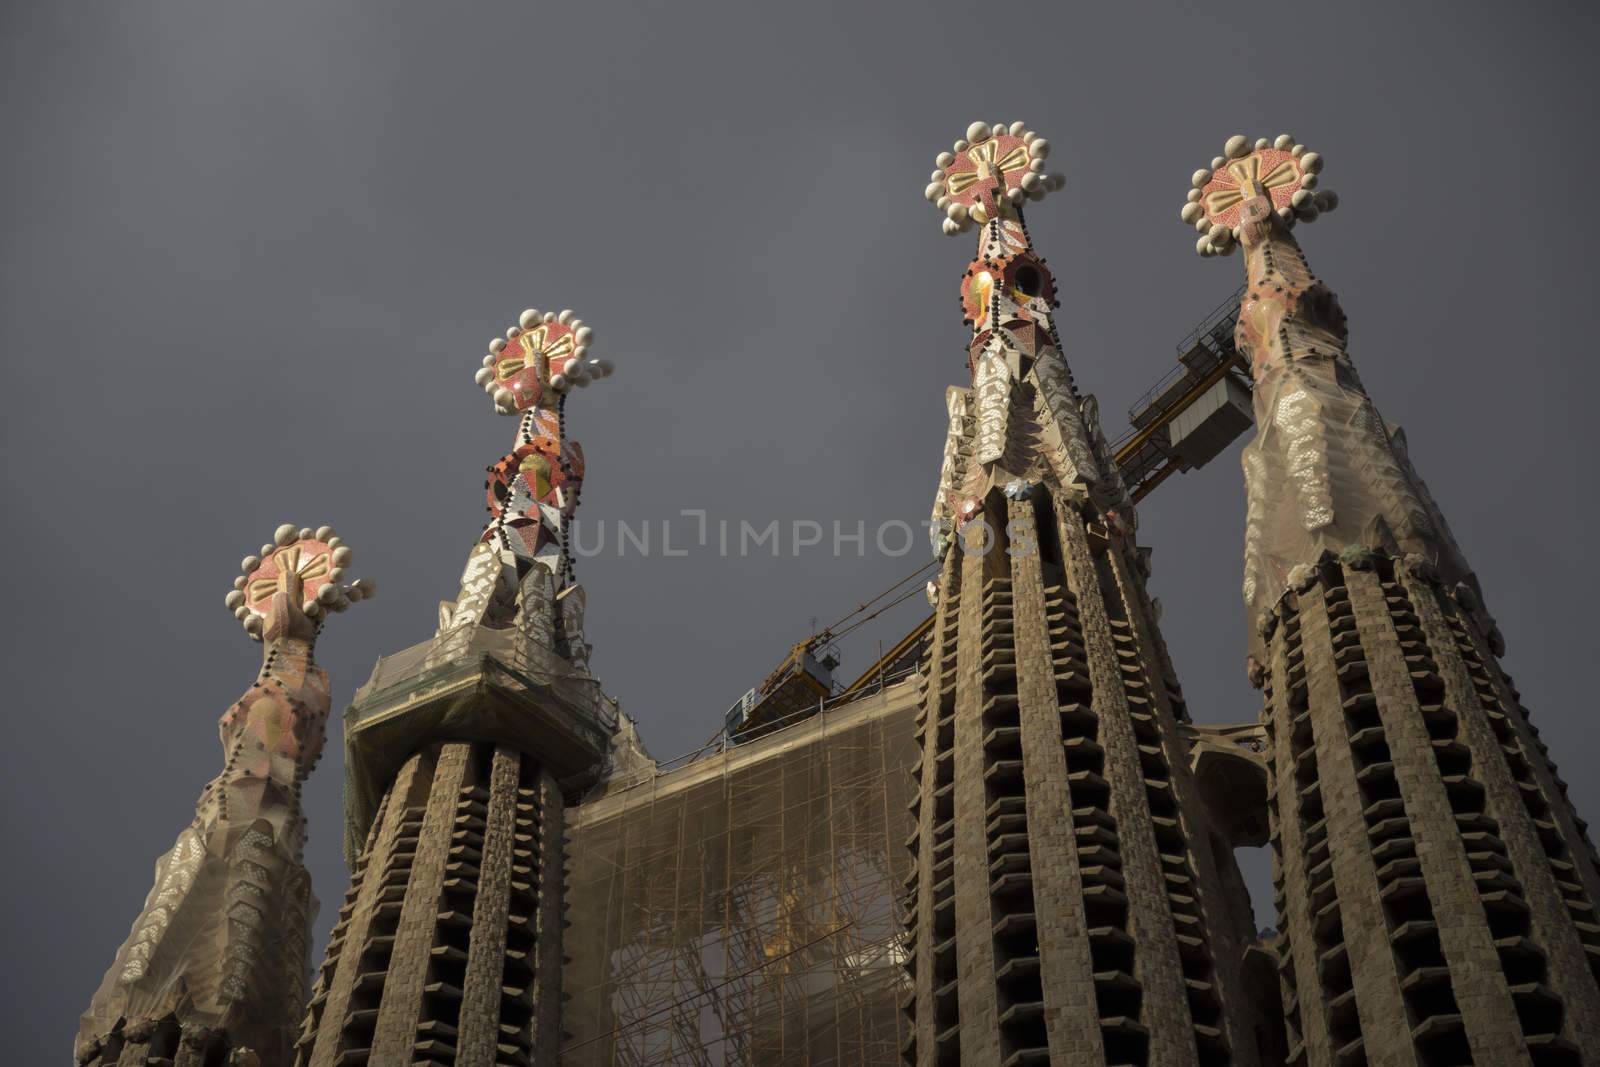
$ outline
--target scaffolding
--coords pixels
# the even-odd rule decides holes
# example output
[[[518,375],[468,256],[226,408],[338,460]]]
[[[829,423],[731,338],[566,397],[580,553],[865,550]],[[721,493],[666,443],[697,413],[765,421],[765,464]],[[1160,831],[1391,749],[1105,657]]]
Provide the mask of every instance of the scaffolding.
[[[902,675],[898,683],[833,706],[744,745],[718,744],[677,767],[568,810],[568,914],[564,1064],[586,1067],[650,1065],[822,1067],[897,1063],[906,1020],[897,1006],[906,984],[898,901],[908,864],[915,720],[920,691],[914,676]]]
[[[1130,429],[1110,445],[1121,475],[1136,503],[1172,474],[1202,466],[1249,428],[1253,421],[1249,406],[1250,378],[1234,339],[1243,287],[1213,310],[1179,346],[1178,364],[1129,408]]]

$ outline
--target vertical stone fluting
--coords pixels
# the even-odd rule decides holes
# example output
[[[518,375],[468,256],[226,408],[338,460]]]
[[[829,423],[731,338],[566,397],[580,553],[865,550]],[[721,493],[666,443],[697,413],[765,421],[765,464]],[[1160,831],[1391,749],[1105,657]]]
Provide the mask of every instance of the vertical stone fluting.
[[[1594,1045],[1588,1033],[1596,993],[1582,944],[1583,924],[1572,921],[1572,895],[1582,884],[1561,878],[1573,865],[1545,849],[1565,853],[1507,716],[1483,703],[1495,691],[1470,639],[1473,622],[1448,608],[1435,587],[1384,556],[1357,552],[1342,564],[1326,560],[1281,608],[1271,635],[1273,678],[1267,700],[1276,750],[1273,766],[1285,1015],[1301,1041],[1293,1063],[1569,1064]],[[1292,657],[1297,649],[1304,654],[1304,711]],[[1320,1004],[1307,992],[1314,971]]]
[[[375,1063],[402,1063],[412,1058],[423,1010],[423,997],[447,871],[457,803],[467,775],[470,745],[450,742],[440,749],[404,896],[376,1022],[370,1059]]]
[[[1417,1063],[1391,942],[1398,936],[1410,941],[1438,940],[1432,920],[1409,921],[1392,927],[1383,914],[1378,865],[1408,862],[1416,847],[1404,814],[1387,805],[1367,810],[1351,749],[1340,675],[1362,677],[1363,666],[1352,636],[1336,648],[1334,626],[1344,635],[1354,635],[1347,599],[1340,588],[1331,613],[1328,598],[1309,590],[1300,597],[1299,624],[1308,704],[1314,742],[1315,767],[1308,779],[1293,776],[1301,768],[1281,768],[1282,783],[1300,796],[1302,819],[1321,832],[1307,835],[1307,883],[1287,885],[1285,906],[1293,922],[1297,912],[1308,916],[1315,936],[1295,948],[1311,956],[1317,983],[1301,990],[1302,1003],[1316,997],[1326,1005],[1329,1029],[1327,1063],[1358,1062],[1362,1053],[1372,1065],[1407,1065]],[[1370,694],[1351,694],[1348,707],[1361,715],[1371,703]]]
[[[540,767],[536,778],[525,774],[524,783],[533,778],[537,785],[523,793],[538,818],[529,837],[526,857],[514,872],[519,881],[512,887],[533,897],[536,886],[537,922],[535,937],[537,956],[531,1042],[533,1063],[555,1063],[562,1039],[561,1020],[563,999],[560,993],[564,930],[566,926],[564,890],[565,868],[562,794],[554,776]]]
[[[1041,993],[1051,1062],[1102,1062],[1104,1054],[1095,984],[1095,967],[1088,935],[1075,827],[1075,807],[1069,789],[1055,657],[1033,503],[1014,500],[1010,506],[1010,529],[1018,550],[1011,559],[1015,618],[1019,747],[1027,786],[1025,807],[1032,899],[1038,930],[1038,955],[1033,963]]]
[[[431,746],[407,761],[384,800],[360,862],[305,1024],[296,1067],[331,1067],[344,1062],[390,1063],[439,1062],[492,1067],[504,1063],[555,1063],[561,1042],[559,984],[563,922],[561,814],[563,799],[559,786],[539,762],[509,747],[483,742],[452,742]]]
[[[489,778],[489,796],[484,832],[480,835],[458,830],[457,835],[470,848],[476,835],[481,856],[461,1001],[461,1015],[466,1018],[499,1019],[506,961],[509,891],[514,857],[516,792],[521,760],[515,751],[499,746],[493,752]],[[496,1026],[463,1027],[455,1058],[455,1067],[494,1067],[499,1036]]]
[[[1401,649],[1379,577],[1373,570],[1346,567],[1344,576],[1386,744],[1386,755],[1416,842],[1416,875],[1393,881],[1383,888],[1393,911],[1402,895],[1425,891],[1431,905],[1459,1019],[1452,1021],[1444,1011],[1427,1020],[1441,1029],[1461,1025],[1475,1060],[1511,1066],[1530,1062],[1487,923],[1457,817],[1482,814],[1481,791],[1466,765],[1451,775],[1442,775],[1418,703],[1418,686],[1436,686],[1431,662],[1409,662]],[[1496,892],[1508,894],[1493,906],[1512,906],[1518,890],[1501,871],[1488,870]],[[1453,801],[1447,789],[1479,794]]]
[[[1179,947],[1166,890],[1167,882],[1148,799],[1144,789],[1140,755],[1114,632],[1114,621],[1107,608],[1102,571],[1095,561],[1082,516],[1072,508],[1059,515],[1058,527],[1067,582],[1078,600],[1089,680],[1093,688],[1093,710],[1100,723],[1111,814],[1118,824],[1127,904],[1128,932],[1136,945],[1135,976],[1144,988],[1141,1028],[1148,1042],[1148,1063],[1155,1065],[1199,1063]]]
[[[327,991],[325,1003],[319,1004],[314,996],[296,1063],[302,1067],[333,1067],[345,1052],[371,1049],[371,1028],[382,991],[380,963],[366,949],[376,939],[392,938],[399,911],[398,897],[403,888],[421,815],[412,805],[432,768],[432,759],[421,754],[408,759],[382,802],[365,860],[353,874],[352,899],[346,932],[329,943],[321,980]],[[379,980],[375,989],[372,977],[375,972]]]
[[[1549,922],[1569,922],[1584,946],[1592,972],[1600,980],[1600,923],[1595,910],[1600,901],[1600,859],[1586,833],[1587,825],[1570,806],[1566,787],[1508,677],[1501,669],[1483,634],[1471,622],[1457,618],[1450,623],[1463,657],[1468,660],[1473,686],[1518,780],[1523,799],[1555,876],[1565,907],[1565,917],[1547,916]]]
[[[914,1023],[902,1051],[907,1062],[926,1067],[941,1063],[940,1039],[955,1042],[958,1019],[954,997],[955,974],[953,901],[942,910],[935,910],[935,887],[953,876],[952,814],[953,804],[953,753],[957,671],[955,638],[961,594],[960,555],[951,552],[944,561],[939,580],[939,604],[926,667],[924,703],[918,718],[918,739],[923,747],[914,771],[917,791],[911,807],[918,826],[909,843],[915,864],[909,877],[906,912],[909,967],[913,983],[905,1008]]]
[[[1469,747],[1506,841],[1506,853],[1522,881],[1531,910],[1534,944],[1543,945],[1549,957],[1545,981],[1563,1004],[1570,1037],[1581,1048],[1600,1048],[1600,985],[1596,985],[1592,960],[1574,923],[1567,922],[1566,895],[1582,898],[1582,870],[1592,868],[1581,845],[1575,852],[1560,839],[1560,857],[1549,857],[1534,811],[1546,811],[1543,794],[1511,718],[1499,708],[1498,690],[1503,675],[1489,666],[1488,649],[1477,647],[1469,616],[1456,610],[1436,584],[1406,575],[1405,584],[1445,685],[1445,702],[1459,712],[1462,742]]]
[[[969,552],[961,557],[963,596],[958,620],[956,701],[954,729],[954,901],[960,1029],[960,1061],[970,1063],[999,1063],[1000,1055],[993,932],[996,921],[989,891],[989,850],[984,813],[987,808],[983,740],[983,683],[985,640],[994,625],[985,626],[985,616],[1001,596],[1010,597],[990,579],[989,553]]]
[[[1509,721],[1497,707],[1493,709],[1509,738],[1503,743],[1477,686],[1493,679],[1470,639],[1472,623],[1431,581],[1397,568],[1397,578],[1418,618],[1421,639],[1430,652],[1441,680],[1444,707],[1454,709],[1458,730],[1454,739],[1469,751],[1471,764],[1486,794],[1486,811],[1497,821],[1509,864],[1529,907],[1527,939],[1511,933],[1495,941],[1512,997],[1528,1005],[1532,1021],[1543,1014],[1549,1027],[1542,1039],[1538,1032],[1527,1034],[1530,1047],[1536,1051],[1569,1041],[1581,1049],[1600,1048],[1600,994],[1577,928],[1568,919],[1564,893],[1582,886],[1563,876],[1577,867],[1557,857],[1553,867],[1529,801],[1538,809],[1542,798]],[[1565,1039],[1550,1036],[1564,1031]]]
[[[1261,1009],[1245,995],[1240,970],[1246,941],[1253,941],[1255,932],[1248,900],[1228,900],[1223,877],[1224,861],[1235,874],[1235,885],[1242,888],[1232,856],[1218,856],[1202,805],[1194,802],[1200,795],[1180,728],[1187,717],[1181,692],[1143,580],[1123,553],[1112,552],[1105,557],[1122,600],[1130,632],[1122,648],[1143,672],[1147,699],[1146,737],[1139,744],[1148,792],[1168,800],[1174,823],[1167,835],[1182,851],[1163,854],[1169,901],[1180,928],[1186,930],[1191,950],[1183,956],[1184,974],[1201,1060],[1230,1056],[1243,1067],[1257,1064],[1257,1041],[1253,1031]]]
[[[1301,895],[1312,884],[1311,867],[1324,867],[1328,859],[1327,819],[1316,806],[1307,811],[1307,798],[1300,790],[1302,775],[1316,788],[1314,805],[1321,805],[1315,739],[1317,725],[1309,711],[1301,616],[1289,613],[1272,648],[1267,687],[1267,727],[1272,746],[1269,769],[1274,785],[1268,800],[1271,814],[1275,901],[1277,906],[1279,975],[1291,1065],[1333,1063],[1327,999],[1323,995],[1316,953],[1294,949],[1317,944],[1310,908],[1290,903],[1290,892]],[[1329,926],[1339,923],[1339,904],[1335,894],[1318,913]]]

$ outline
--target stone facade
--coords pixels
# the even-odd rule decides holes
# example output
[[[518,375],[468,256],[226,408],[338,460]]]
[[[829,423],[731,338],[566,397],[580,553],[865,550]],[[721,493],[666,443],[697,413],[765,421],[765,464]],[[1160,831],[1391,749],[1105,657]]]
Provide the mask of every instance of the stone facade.
[[[300,784],[320,753],[329,690],[311,652],[322,614],[371,594],[370,583],[339,584],[349,554],[328,531],[284,529],[246,565],[227,604],[268,653],[257,682],[222,719],[226,764],[158,872],[149,900],[82,1021],[76,1061],[101,1067],[527,1067],[534,1064],[1017,1065],[1545,1067],[1600,1061],[1600,860],[1499,658],[1504,644],[1443,516],[1356,375],[1337,298],[1311,271],[1290,229],[1338,205],[1317,183],[1322,161],[1291,139],[1228,142],[1181,209],[1205,256],[1243,250],[1247,277],[1235,342],[1252,375],[1257,436],[1244,454],[1249,677],[1265,698],[1256,723],[1194,726],[1162,638],[1129,490],[1062,353],[1052,277],[1033,247],[1021,211],[1060,184],[1042,171],[1049,144],[1024,127],[978,124],[941,156],[927,191],[952,235],[978,227],[978,250],[961,283],[972,385],[947,392],[948,431],[933,512],[935,564],[926,660],[912,678],[820,707],[816,718],[661,772],[592,675],[566,537],[583,479],[582,450],[566,436],[565,395],[611,369],[586,357],[592,331],[569,313],[528,313],[491,345],[476,378],[501,414],[520,416],[514,450],[488,470],[489,522],[430,641],[381,660],[346,715],[346,840],[352,880],[301,1023],[312,898],[301,860]],[[1271,847],[1278,929],[1257,935],[1234,847]]]

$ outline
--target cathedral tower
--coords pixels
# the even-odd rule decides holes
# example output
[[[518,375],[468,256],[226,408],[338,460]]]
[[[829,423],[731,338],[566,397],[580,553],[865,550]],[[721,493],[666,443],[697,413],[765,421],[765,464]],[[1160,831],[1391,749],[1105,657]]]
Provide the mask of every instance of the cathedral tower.
[[[477,377],[499,413],[520,418],[514,450],[490,468],[486,486],[492,519],[469,555],[457,600],[441,605],[435,638],[380,661],[346,715],[348,854],[353,876],[310,1001],[295,1061],[299,1065],[450,1063],[462,1067],[556,1062],[560,1031],[563,906],[563,795],[597,770],[617,721],[617,710],[590,675],[582,627],[584,591],[574,582],[565,540],[584,472],[581,448],[565,434],[564,409],[568,391],[610,373],[609,362],[585,359],[591,331],[569,313],[529,312],[490,347]]]
[[[977,229],[977,254],[961,283],[973,387],[948,390],[949,432],[933,515],[940,574],[929,590],[935,609],[919,746],[906,934],[913,1029],[903,1052],[911,1064],[1255,1064],[1263,1060],[1239,962],[1253,934],[1247,904],[1223,888],[1238,881],[1231,855],[1207,826],[1179,728],[1189,718],[1145,587],[1149,556],[1134,543],[1134,512],[1098,425],[1094,400],[1078,394],[1061,352],[1052,275],[1031,244],[1021,208],[1060,184],[1042,171],[1049,144],[1022,125],[975,124],[939,161],[925,194],[946,214],[945,233]]]
[[[1403,435],[1379,416],[1346,351],[1346,321],[1334,293],[1312,273],[1290,229],[1336,207],[1334,196],[1317,188],[1321,159],[1285,134],[1274,141],[1232,138],[1211,166],[1196,172],[1182,217],[1201,232],[1196,248],[1205,256],[1243,249],[1247,280],[1235,339],[1253,374],[1257,436],[1243,456],[1248,501],[1244,595],[1252,622],[1250,673],[1266,696],[1281,989],[1293,1064],[1516,1065],[1572,1064],[1600,1056],[1600,929],[1594,909],[1600,893],[1595,854],[1510,679],[1497,663],[1503,645],[1462,554],[1408,458]]]
[[[306,832],[301,803],[301,785],[320,757],[329,707],[328,674],[314,663],[314,644],[327,613],[340,611],[375,592],[369,580],[343,584],[351,553],[329,527],[297,530],[285,524],[259,554],[247,557],[226,601],[249,635],[265,646],[257,681],[220,719],[225,769],[202,790],[194,819],[157,863],[154,885],[134,926],[81,1020],[76,1052],[77,1063],[121,1067],[276,1067],[287,1062],[305,996],[315,902],[302,858]]]

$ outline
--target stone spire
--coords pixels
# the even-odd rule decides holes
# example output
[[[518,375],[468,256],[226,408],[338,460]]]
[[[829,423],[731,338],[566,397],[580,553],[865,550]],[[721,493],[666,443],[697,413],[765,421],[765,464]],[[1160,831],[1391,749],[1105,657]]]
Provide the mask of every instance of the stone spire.
[[[569,311],[543,313],[529,308],[503,338],[492,340],[475,379],[491,397],[497,414],[519,417],[515,448],[488,469],[487,505],[492,518],[468,559],[457,601],[441,605],[439,630],[429,657],[436,663],[458,658],[488,631],[515,628],[518,636],[515,658],[523,667],[541,674],[552,669],[548,657],[558,655],[580,673],[588,673],[588,648],[583,639],[584,592],[573,580],[567,530],[578,506],[584,471],[582,446],[565,436],[565,404],[569,393],[613,372],[609,360],[585,358],[594,331]]]
[[[136,922],[81,1021],[76,1050],[78,1064],[173,1065],[231,1064],[283,1067],[305,1002],[311,921],[317,908],[301,857],[306,835],[300,788],[321,755],[329,703],[328,674],[314,662],[314,644],[327,615],[373,594],[370,581],[344,582],[351,553],[329,527],[299,529],[284,525],[258,555],[247,556],[226,602],[250,636],[264,646],[264,661],[256,681],[220,720],[225,769],[203,789],[193,821],[156,865],[154,885]]]
[[[1273,1062],[1273,1049],[1263,1049],[1243,958],[1254,934],[1230,851],[1210,832],[1188,763],[1182,728],[1188,717],[1145,587],[1148,557],[1133,541],[1134,515],[1098,424],[1093,399],[1078,395],[1061,354],[1053,280],[1031,243],[1021,208],[1061,184],[1041,172],[1050,145],[1021,124],[974,124],[939,160],[926,194],[944,214],[947,234],[978,228],[978,251],[961,282],[973,386],[948,391],[949,430],[933,513],[941,574],[928,588],[935,612],[919,727],[914,867],[906,900],[909,1037],[903,1053],[911,1064],[1208,1064]]]
[[[530,311],[491,345],[476,376],[499,414],[519,417],[515,448],[490,468],[486,486],[491,520],[470,553],[457,599],[440,605],[438,631],[429,641],[381,660],[346,715],[346,851],[353,875],[297,1042],[296,1065],[452,1063],[459,1067],[556,1062],[559,1041],[565,795],[593,778],[615,735],[619,712],[591,675],[583,627],[583,590],[573,580],[566,539],[584,473],[581,447],[566,436],[564,412],[567,393],[611,372],[608,361],[586,359],[592,331],[569,313]]]
[[[1367,394],[1346,351],[1347,327],[1337,296],[1312,273],[1292,230],[1338,207],[1337,195],[1319,187],[1322,158],[1285,134],[1272,141],[1232,137],[1210,167],[1195,172],[1182,217],[1201,233],[1195,248],[1203,257],[1243,251],[1247,278],[1235,341],[1253,376],[1258,435],[1242,454],[1248,495],[1244,595],[1252,625],[1259,628],[1298,567],[1307,567],[1322,552],[1366,548],[1394,555],[1416,555],[1435,566],[1448,582],[1477,585],[1436,504],[1409,461],[1403,433],[1383,420]]]
[[[1096,401],[1079,396],[1064,358],[1053,318],[1057,303],[1052,276],[1032,245],[1022,214],[1022,205],[1062,186],[1061,176],[1044,174],[1049,142],[1018,123],[998,128],[975,122],[952,152],[941,153],[925,196],[945,213],[944,233],[953,235],[979,229],[977,253],[963,276],[960,289],[964,320],[973,333],[967,347],[972,388],[950,388],[947,398],[951,425],[931,520],[937,551],[940,537],[957,532],[981,511],[981,502],[991,489],[1024,494],[1030,486],[1048,484],[1061,490],[1077,485],[1120,522],[1132,523],[1132,508],[1100,432]]]
[[[1281,995],[1291,1064],[1574,1064],[1600,1056],[1600,923],[1600,870],[1565,788],[1498,658],[1503,648],[1462,554],[1408,458],[1402,435],[1379,416],[1346,351],[1346,320],[1332,291],[1312,273],[1291,229],[1335,208],[1338,200],[1318,187],[1321,159],[1285,134],[1273,141],[1232,137],[1210,167],[1195,172],[1182,217],[1201,231],[1196,250],[1207,256],[1243,248],[1247,279],[1236,340],[1253,373],[1257,436],[1243,456],[1248,502],[1244,593],[1252,618],[1250,675],[1264,693]]]

